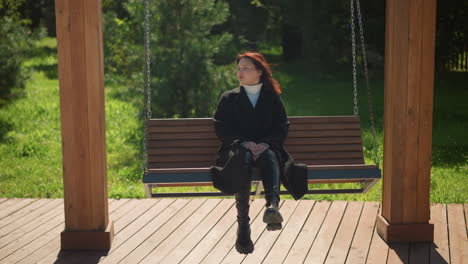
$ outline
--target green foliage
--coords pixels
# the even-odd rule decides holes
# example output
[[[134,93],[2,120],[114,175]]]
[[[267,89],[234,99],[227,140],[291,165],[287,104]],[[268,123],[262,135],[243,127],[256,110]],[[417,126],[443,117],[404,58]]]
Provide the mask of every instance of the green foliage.
[[[468,67],[466,64],[467,59],[460,59],[459,56],[465,53],[468,53],[468,25],[466,21],[468,21],[468,1],[437,1],[436,24],[436,48],[435,59],[436,69],[439,71],[446,71],[455,70],[451,68],[459,65],[459,60],[462,60],[465,65],[464,70],[467,71]]]
[[[24,4],[27,0],[0,0],[0,17],[7,17],[5,16],[11,17],[15,19],[19,19],[20,17],[20,9]]]
[[[214,64],[214,56],[224,52],[224,47],[231,41],[232,36],[226,33],[212,34],[213,27],[222,23],[226,20],[228,13],[228,8],[226,4],[220,1],[206,0],[191,1],[183,0],[160,0],[151,2],[151,17],[152,105],[153,117],[180,117],[211,116],[213,112],[218,97],[221,91],[233,88],[235,84],[234,80],[235,76],[229,65],[222,66]],[[139,22],[143,20],[143,13],[137,9],[132,9]]]
[[[141,73],[143,68],[142,41],[138,42],[135,40],[141,40],[143,36],[139,36],[138,33],[142,34],[142,32],[134,29],[138,26],[134,21],[124,17],[118,17],[116,12],[109,10],[103,14],[104,56],[104,62],[106,77],[107,81],[127,79],[135,79],[139,73]]]
[[[6,17],[0,17],[0,40],[0,106],[6,103],[13,88],[23,87],[25,81],[28,75],[24,68],[20,67],[30,49],[32,43],[30,38],[31,34],[17,19],[5,16]]]
[[[282,5],[283,40],[282,44],[285,51],[285,59],[306,58],[309,63],[314,69],[325,71],[341,69],[351,64],[351,28],[350,9],[349,2],[338,2],[323,0],[315,1],[280,1]],[[384,7],[381,2],[369,1],[362,1],[361,6],[361,10],[366,41],[366,47],[369,53],[369,65],[383,67],[383,29],[386,21],[383,19]],[[360,53],[358,19],[357,13],[355,10],[356,40],[358,54]]]
[[[240,49],[249,49],[256,50],[259,44],[265,39],[268,26],[273,23],[269,20],[269,13],[267,9],[260,1],[242,0],[228,0],[230,14],[227,21],[220,28],[232,33],[236,41],[237,47]]]

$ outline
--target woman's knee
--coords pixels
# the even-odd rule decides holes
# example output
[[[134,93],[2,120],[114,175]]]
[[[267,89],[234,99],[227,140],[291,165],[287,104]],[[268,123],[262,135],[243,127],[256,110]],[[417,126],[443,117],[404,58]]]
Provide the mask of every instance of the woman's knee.
[[[247,149],[243,147],[241,147],[239,152],[238,155],[240,155],[241,159],[244,164],[252,164],[254,162],[253,155],[250,150]]]
[[[270,149],[266,149],[259,157],[259,160],[263,161],[272,162],[277,162],[277,158],[275,152]]]

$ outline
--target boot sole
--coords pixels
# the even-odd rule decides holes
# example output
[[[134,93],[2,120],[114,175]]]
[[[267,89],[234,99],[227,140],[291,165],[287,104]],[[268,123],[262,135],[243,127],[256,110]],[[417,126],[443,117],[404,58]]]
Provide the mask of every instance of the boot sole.
[[[266,227],[268,231],[272,231],[281,230],[282,228],[282,224],[280,223],[274,223],[270,224],[267,224],[267,227]]]
[[[263,218],[263,222],[269,224],[280,224],[284,221],[283,220],[282,216],[278,210],[272,209],[268,208],[270,209],[266,209]]]
[[[253,242],[251,241],[248,242],[250,243],[246,246],[243,246],[236,242],[235,246],[237,251],[241,254],[249,254],[253,252],[254,248]]]

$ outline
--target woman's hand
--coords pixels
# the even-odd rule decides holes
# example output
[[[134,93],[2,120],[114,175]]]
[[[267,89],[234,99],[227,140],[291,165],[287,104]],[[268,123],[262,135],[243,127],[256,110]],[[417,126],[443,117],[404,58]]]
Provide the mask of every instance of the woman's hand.
[[[240,144],[244,147],[248,149],[252,152],[253,156],[253,159],[256,160],[263,152],[269,148],[269,145],[265,143],[261,143],[257,144],[255,142],[247,141]]]

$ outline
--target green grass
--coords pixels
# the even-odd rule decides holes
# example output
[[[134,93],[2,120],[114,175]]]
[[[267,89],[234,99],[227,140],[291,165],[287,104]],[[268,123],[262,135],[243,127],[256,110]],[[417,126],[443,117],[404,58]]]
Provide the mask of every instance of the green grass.
[[[14,100],[0,110],[0,197],[63,197],[60,125],[59,93],[56,75],[55,39],[47,38],[36,44],[46,50],[23,64],[35,71],[24,90],[17,90]],[[455,74],[446,76],[438,76],[435,83],[432,169],[431,174],[431,203],[468,203],[468,139],[464,136],[468,130],[468,109],[464,100],[468,98],[467,81],[466,75]],[[141,117],[143,93],[135,87],[114,85],[106,85],[106,119],[109,198],[144,198],[144,190],[141,182],[142,168],[142,124]],[[283,88],[283,97],[289,116],[306,115],[349,115],[353,114],[351,74],[317,74],[304,63],[282,64],[279,56],[280,50],[271,48],[267,53],[277,64],[273,69],[274,75],[280,82]],[[383,81],[379,78],[370,81],[374,96],[375,115],[380,159],[382,159],[383,125]],[[363,143],[366,162],[372,163],[371,140],[366,93],[359,81],[359,108],[363,130]],[[304,199],[381,201],[382,180],[366,194],[308,195]],[[211,187],[187,187],[183,188],[162,188],[160,192],[183,191],[213,191]],[[355,188],[355,184],[323,184],[310,186],[310,188]],[[283,198],[291,199],[290,195]]]

